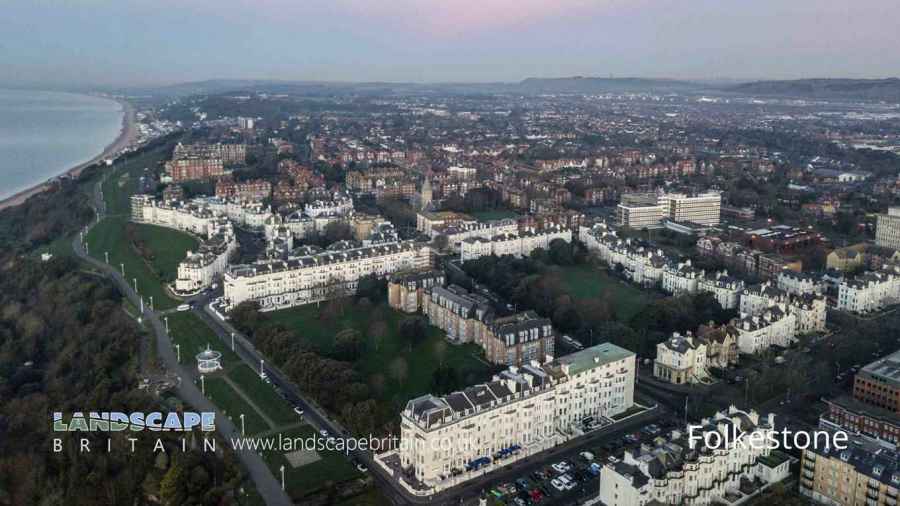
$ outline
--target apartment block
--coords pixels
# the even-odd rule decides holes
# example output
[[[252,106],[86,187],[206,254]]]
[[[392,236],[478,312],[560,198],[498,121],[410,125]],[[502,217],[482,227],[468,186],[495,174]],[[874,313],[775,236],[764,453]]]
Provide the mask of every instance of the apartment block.
[[[863,367],[856,375],[854,379],[853,397],[862,402],[885,410],[896,416],[900,415],[900,350],[885,357],[879,359]]]
[[[572,239],[572,233],[570,229],[559,226],[540,230],[529,229],[518,233],[497,235],[489,238],[476,237],[463,240],[460,244],[460,258],[463,262],[476,259],[481,257],[494,255],[499,256],[508,255],[523,257],[530,255],[532,251],[539,248],[548,249],[551,242],[558,239],[570,243]]]
[[[766,309],[760,314],[751,316],[745,315],[731,323],[738,333],[737,342],[740,353],[751,354],[759,353],[768,349],[772,346],[787,348],[794,342],[796,334],[796,320],[794,315],[787,312],[783,305],[777,305]]]
[[[659,504],[707,505],[712,504],[741,504],[768,486],[784,479],[789,475],[789,461],[787,457],[770,449],[766,445],[726,444],[710,447],[706,441],[720,441],[733,434],[743,432],[747,438],[767,438],[775,430],[773,413],[763,418],[753,411],[745,412],[733,407],[704,419],[694,428],[695,438],[690,438],[691,428],[678,429],[641,446],[635,450],[626,450],[621,462],[605,464],[601,470],[599,499],[605,506],[645,506]],[[700,437],[709,433],[717,433],[717,437]]]
[[[877,216],[876,233],[876,245],[891,248],[895,250],[900,250],[900,207],[890,207],[888,212]]]
[[[860,314],[876,312],[889,305],[900,302],[900,274],[897,267],[875,271],[870,271],[861,274],[852,279],[846,280],[839,285],[837,304],[838,309]]]
[[[512,367],[495,376],[491,381],[440,397],[426,395],[409,401],[401,414],[401,443],[399,453],[399,464],[405,476],[427,486],[434,486],[454,475],[464,479],[478,475],[475,471],[497,465],[505,465],[565,441],[584,420],[605,419],[623,413],[633,406],[635,371],[635,354],[607,342],[548,362],[531,362],[520,367]]]
[[[444,271],[432,270],[398,274],[392,275],[388,283],[388,304],[393,308],[406,313],[414,313],[422,309],[427,290],[437,287],[442,287],[445,283]]]
[[[799,489],[800,493],[821,504],[840,506],[896,506],[900,490],[900,455],[893,445],[859,435],[852,435],[846,449],[839,449],[834,445],[817,445],[804,450],[802,454]]]
[[[429,269],[431,256],[427,245],[408,241],[365,247],[356,247],[351,243],[339,243],[324,251],[288,259],[264,260],[249,264],[231,266],[224,274],[225,299],[229,310],[244,301],[258,301],[263,311],[279,309],[326,300],[354,293],[359,279],[369,275],[383,277],[400,271]]]

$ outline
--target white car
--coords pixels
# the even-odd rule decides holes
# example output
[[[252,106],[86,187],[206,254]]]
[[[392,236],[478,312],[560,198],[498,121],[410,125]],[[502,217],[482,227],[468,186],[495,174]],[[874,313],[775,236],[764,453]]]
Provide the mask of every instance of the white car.
[[[295,407],[294,410],[294,412],[298,415],[302,417],[304,414],[304,410],[303,410],[299,407]]]
[[[359,463],[356,467],[359,472],[364,473],[368,471],[368,469],[363,463]]]
[[[560,462],[552,465],[552,468],[559,473],[564,473],[568,470],[567,469],[564,463]]]
[[[566,487],[564,485],[559,479],[553,478],[555,479],[551,480],[551,484],[556,490],[561,492],[565,490]]]
[[[319,431],[319,432],[322,437],[327,438],[329,437],[329,433],[327,430],[323,429]]]

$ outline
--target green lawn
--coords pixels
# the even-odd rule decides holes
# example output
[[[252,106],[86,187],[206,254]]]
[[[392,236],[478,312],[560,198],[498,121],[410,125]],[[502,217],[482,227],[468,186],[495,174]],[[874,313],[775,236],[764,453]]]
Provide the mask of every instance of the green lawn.
[[[605,272],[589,266],[575,266],[571,267],[559,268],[559,272],[570,293],[576,298],[592,298],[601,297],[606,291],[611,291],[617,317],[622,321],[627,321],[649,304],[649,296],[644,292],[636,287],[627,284],[611,276]]]
[[[227,371],[228,376],[260,409],[264,410],[266,415],[277,424],[284,425],[297,423],[302,420],[293,410],[292,406],[275,392],[272,386],[261,380],[258,373],[245,364],[241,364]]]
[[[169,297],[163,288],[161,280],[154,274],[142,258],[133,250],[125,233],[127,218],[120,216],[106,218],[92,228],[86,239],[90,255],[102,261],[105,261],[105,253],[109,253],[109,264],[119,267],[124,263],[125,276],[128,281],[133,283],[133,279],[137,279],[138,292],[147,298],[153,297],[155,309],[166,309],[177,306],[179,302]]]
[[[263,458],[277,479],[280,479],[280,466],[285,466],[285,475],[286,489],[290,497],[295,501],[299,501],[305,496],[325,487],[359,477],[359,473],[340,452],[323,450],[318,452],[320,460],[294,469],[281,452],[269,451],[263,453]],[[304,426],[282,433],[282,438],[301,438],[305,440],[317,434],[311,426]]]
[[[201,319],[190,311],[172,313],[165,316],[168,321],[170,335],[174,343],[180,345],[182,363],[192,363],[196,354],[206,349],[208,344],[214,350],[222,353],[222,367],[228,367],[232,364],[239,364],[240,360],[231,350],[229,346],[221,341],[216,335]]]
[[[264,432],[271,428],[257,412],[227,384],[223,378],[208,375],[205,379],[205,395],[228,416],[239,430],[241,426],[240,415],[244,415],[246,435],[250,436]]]
[[[174,281],[177,277],[178,264],[185,258],[187,251],[196,251],[199,244],[194,237],[186,233],[159,226],[142,224],[134,224],[136,235],[153,253],[153,258],[150,263],[161,279],[166,282]]]
[[[429,333],[423,341],[412,348],[398,334],[398,323],[407,316],[384,305],[374,310],[348,303],[344,315],[331,322],[320,318],[321,310],[314,304],[268,313],[271,322],[281,324],[296,331],[303,341],[325,353],[331,353],[334,349],[334,334],[346,328],[354,328],[361,333],[366,344],[365,350],[354,366],[371,384],[373,377],[381,377],[383,388],[380,393],[374,392],[378,399],[384,401],[396,400],[402,402],[429,392],[433,374],[441,362],[454,368],[464,385],[486,380],[490,367],[475,357],[483,355],[477,344],[453,345],[446,343],[444,333],[435,327],[429,326]],[[376,313],[382,313],[388,329],[384,338],[378,343],[371,339],[369,329]],[[407,367],[407,376],[401,382],[391,374],[391,364],[399,358],[403,359]]]

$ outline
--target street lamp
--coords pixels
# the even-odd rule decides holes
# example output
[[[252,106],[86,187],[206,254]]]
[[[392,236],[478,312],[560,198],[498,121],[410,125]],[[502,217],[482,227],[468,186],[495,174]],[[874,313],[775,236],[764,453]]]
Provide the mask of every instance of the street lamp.
[[[136,294],[138,290],[137,287],[137,281],[136,276],[134,279],[133,277],[133,280],[134,290]]]
[[[242,412],[239,417],[240,418],[241,426],[241,430],[242,436],[245,436],[245,416]]]
[[[180,363],[180,345],[178,344],[175,345],[176,349],[177,357],[177,362]]]
[[[232,350],[234,353],[235,349],[235,333],[233,332],[231,332],[231,344]]]
[[[109,251],[105,252],[105,261],[108,265],[109,263],[109,256],[108,252]]]
[[[122,276],[124,277],[125,275],[125,270],[124,263],[122,263],[120,264]]]
[[[200,377],[201,385],[201,390],[203,395],[205,396],[205,378],[202,374]]]
[[[166,330],[166,333],[169,333],[169,331],[168,316],[164,317],[164,321]]]

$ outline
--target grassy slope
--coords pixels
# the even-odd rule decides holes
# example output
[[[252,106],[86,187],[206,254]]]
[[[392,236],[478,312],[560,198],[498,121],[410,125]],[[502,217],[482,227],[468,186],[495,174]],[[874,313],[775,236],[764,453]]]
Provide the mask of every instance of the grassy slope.
[[[650,302],[647,294],[635,287],[626,284],[610,276],[606,272],[587,266],[574,266],[576,267],[560,268],[559,272],[569,291],[576,298],[594,298],[599,297],[606,291],[612,291],[613,301],[618,318],[623,321],[627,321],[645,307]]]

